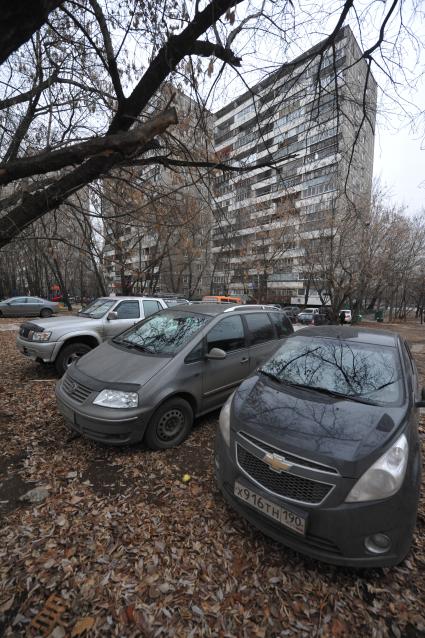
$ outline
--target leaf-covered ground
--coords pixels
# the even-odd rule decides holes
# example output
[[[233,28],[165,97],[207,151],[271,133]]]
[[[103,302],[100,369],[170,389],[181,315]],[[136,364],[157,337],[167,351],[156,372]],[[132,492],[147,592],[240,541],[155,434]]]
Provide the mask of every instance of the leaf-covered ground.
[[[425,506],[422,498],[413,548],[407,560],[397,568],[358,571],[328,566],[294,553],[259,533],[226,506],[215,485],[213,475],[213,442],[218,413],[199,420],[189,440],[178,449],[153,453],[140,446],[129,449],[108,449],[69,435],[54,404],[54,372],[24,359],[15,349],[15,331],[3,329],[12,322],[3,318],[0,322],[0,584],[0,636],[49,635],[58,638],[69,636],[218,636],[223,637],[333,636],[389,636],[402,637],[425,636]],[[425,377],[425,326],[398,326],[411,342],[421,371]],[[48,488],[48,498],[38,505],[25,504],[18,498],[40,484]],[[56,617],[51,611],[42,630],[40,613],[51,595],[56,595]],[[185,472],[192,477],[188,484],[181,482]]]

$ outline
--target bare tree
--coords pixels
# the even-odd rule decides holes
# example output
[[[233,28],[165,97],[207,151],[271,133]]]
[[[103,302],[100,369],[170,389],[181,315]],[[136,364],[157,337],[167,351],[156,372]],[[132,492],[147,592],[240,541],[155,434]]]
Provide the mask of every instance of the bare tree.
[[[56,209],[72,194],[116,168],[137,161],[147,164],[192,165],[238,171],[251,171],[256,163],[241,166],[230,159],[177,157],[172,153],[158,149],[154,140],[177,123],[178,114],[171,104],[156,108],[155,98],[164,82],[171,80],[187,89],[202,102],[210,100],[243,70],[241,52],[251,47],[261,49],[260,40],[267,36],[270,51],[279,54],[273,67],[260,69],[258,62],[254,65],[257,75],[277,68],[293,57],[301,32],[321,33],[322,41],[320,47],[298,57],[299,76],[309,72],[310,61],[319,57],[318,94],[323,93],[321,67],[326,52],[333,48],[340,28],[350,19],[362,38],[364,23],[377,25],[359,57],[366,61],[369,70],[379,65],[391,81],[395,67],[403,70],[399,43],[403,36],[418,44],[409,26],[406,4],[399,0],[383,5],[380,14],[372,1],[359,10],[354,0],[347,0],[340,6],[329,9],[329,3],[303,3],[295,8],[292,2],[259,4],[240,0],[211,0],[190,5],[183,1],[165,5],[155,0],[142,3],[129,0],[124,3],[93,0],[58,2],[36,1],[30,15],[21,16],[22,0],[8,9],[6,20],[0,24],[3,45],[1,76],[2,84],[0,132],[0,184],[14,186],[14,193],[4,192],[0,204],[0,245],[5,245],[31,224],[49,211]],[[366,108],[357,126],[359,136],[369,120]],[[247,53],[247,73],[241,76],[243,82],[247,81],[253,58]],[[142,60],[134,55],[135,50],[147,52]],[[323,38],[323,23],[329,24],[328,35]],[[267,165],[276,161],[268,158]],[[368,78],[364,90],[366,97]]]

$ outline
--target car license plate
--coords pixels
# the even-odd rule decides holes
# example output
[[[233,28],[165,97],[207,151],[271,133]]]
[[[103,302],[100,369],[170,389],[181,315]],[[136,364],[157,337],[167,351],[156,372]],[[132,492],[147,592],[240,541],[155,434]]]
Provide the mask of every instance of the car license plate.
[[[308,515],[293,511],[268,500],[240,483],[237,480],[234,485],[234,493],[236,497],[246,502],[254,508],[270,518],[278,522],[284,526],[302,535],[305,535],[306,525]]]

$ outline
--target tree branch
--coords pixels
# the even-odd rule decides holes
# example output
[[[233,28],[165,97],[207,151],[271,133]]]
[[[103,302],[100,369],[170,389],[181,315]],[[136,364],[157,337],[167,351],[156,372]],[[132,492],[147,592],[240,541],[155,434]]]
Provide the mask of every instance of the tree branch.
[[[79,164],[89,157],[100,154],[107,155],[114,153],[119,153],[123,156],[132,155],[145,149],[146,144],[153,136],[150,131],[155,130],[154,135],[167,129],[171,124],[177,124],[178,120],[175,108],[170,108],[146,123],[135,128],[128,132],[124,132],[91,139],[85,142],[54,151],[45,152],[33,157],[22,157],[12,162],[0,164],[0,185],[4,185],[21,178],[56,171],[72,164]]]
[[[13,0],[13,2],[3,1],[0,14],[0,65],[15,51],[33,35],[46,21],[49,13],[62,4],[65,0],[31,0],[30,4],[28,0]]]
[[[31,100],[36,94],[40,94],[47,88],[56,82],[59,70],[55,70],[50,77],[40,83],[28,91],[19,94],[5,99],[0,101],[0,110]]]
[[[82,164],[75,170],[63,176],[50,186],[41,191],[34,194],[23,194],[22,203],[0,218],[0,247],[5,245],[22,230],[44,214],[48,210],[52,210],[62,204],[64,200],[88,183],[114,168],[122,159],[122,153],[110,150],[92,157]],[[172,119],[170,115],[161,114],[139,128],[139,145],[147,144],[157,135],[165,131],[170,124]],[[175,115],[174,108],[169,110]]]
[[[250,172],[257,169],[264,168],[275,168],[278,172],[277,164],[294,159],[299,155],[295,153],[287,155],[284,159],[281,158],[275,161],[271,160],[260,162],[246,166],[233,165],[225,162],[201,161],[194,161],[174,159],[167,156],[157,156],[153,157],[136,159],[131,162],[131,166],[143,166],[155,164],[160,164],[167,167],[173,166],[193,168],[207,168],[219,170],[226,172],[234,172],[239,173]],[[124,161],[121,165],[130,165]]]
[[[99,24],[103,39],[107,58],[108,70],[111,77],[118,101],[124,100],[124,96],[117,64],[113,49],[112,43],[106,20],[101,7],[96,0],[90,0],[90,4],[92,5],[96,18]]]
[[[206,32],[230,8],[242,2],[244,0],[211,0],[207,6],[200,12],[193,19],[179,35],[169,37],[166,43],[161,47],[132,93],[120,104],[108,130],[107,135],[129,130],[137,118],[166,79],[171,71],[190,53],[196,40]],[[20,204],[0,218],[0,247],[6,244],[31,223],[47,212],[58,207],[71,195],[87,184],[103,175],[119,164],[123,159],[121,153],[112,151],[112,154],[99,154],[91,157],[73,171],[62,176],[53,184],[40,192],[24,196]],[[148,143],[155,135],[162,131],[156,130],[147,139]]]
[[[205,57],[214,56],[233,66],[241,66],[241,58],[237,57],[229,47],[223,47],[222,45],[213,43],[208,41],[196,41],[188,53]]]

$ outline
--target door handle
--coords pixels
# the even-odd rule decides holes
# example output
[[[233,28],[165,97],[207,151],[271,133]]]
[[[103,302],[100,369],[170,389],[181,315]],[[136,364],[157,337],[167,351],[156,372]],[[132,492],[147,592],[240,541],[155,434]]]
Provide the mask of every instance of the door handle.
[[[249,359],[248,357],[245,357],[241,359],[240,362],[241,364],[246,363],[250,360]]]

